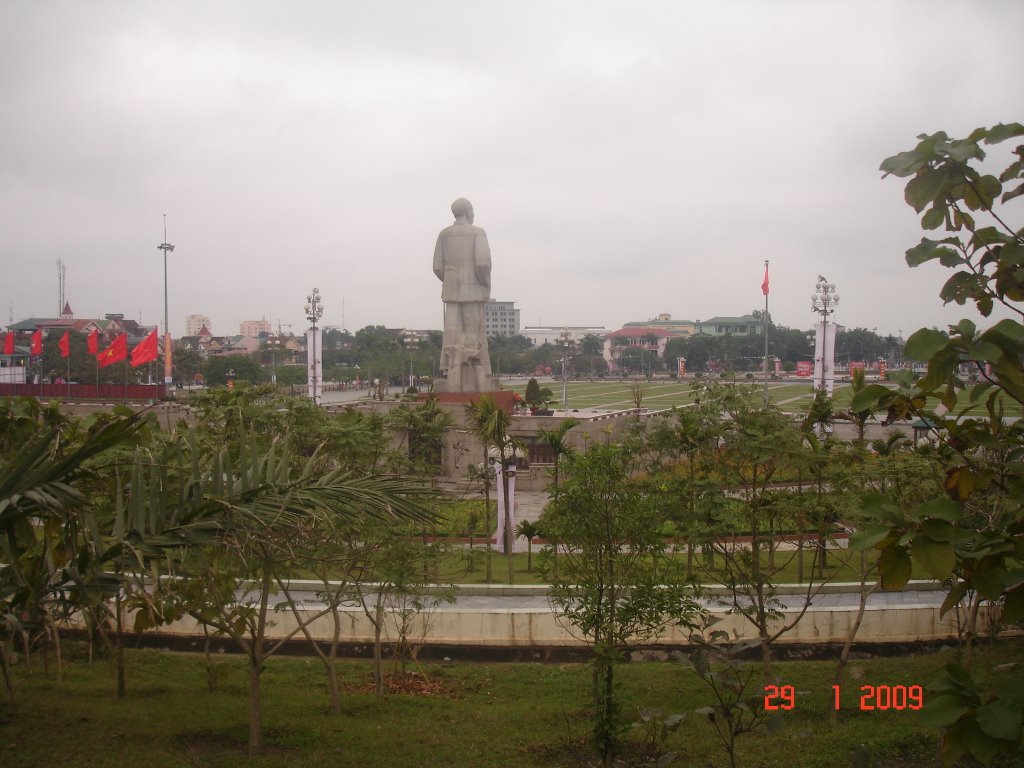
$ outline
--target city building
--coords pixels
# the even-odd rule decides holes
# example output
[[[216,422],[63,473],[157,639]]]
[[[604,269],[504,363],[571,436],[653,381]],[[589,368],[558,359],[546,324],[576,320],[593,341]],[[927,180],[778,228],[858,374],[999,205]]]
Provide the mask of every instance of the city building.
[[[487,336],[514,336],[520,333],[520,310],[515,307],[515,301],[501,301],[490,299],[485,303],[485,330]]]
[[[260,320],[249,320],[241,322],[239,334],[243,337],[258,338],[261,333],[269,335],[272,331],[270,322],[265,317]]]
[[[650,330],[663,331],[670,337],[687,337],[699,332],[699,321],[695,323],[689,320],[673,320],[671,314],[660,314],[653,319],[646,321],[637,321],[625,323],[623,329],[632,329],[644,334]]]
[[[761,335],[763,331],[763,322],[751,314],[738,317],[729,317],[721,316],[697,322],[697,333],[714,336],[730,335],[737,336],[746,336]]]
[[[14,331],[17,344],[27,343],[32,333],[40,329],[47,338],[51,333],[67,331],[87,335],[94,330],[98,331],[100,344],[111,343],[115,337],[122,333],[128,334],[129,343],[136,343],[153,330],[154,326],[146,326],[119,313],[108,314],[102,319],[76,319],[67,301],[60,317],[54,318],[28,318],[9,325],[7,330]]]
[[[192,337],[199,336],[201,330],[205,325],[208,335],[212,330],[212,323],[209,317],[199,314],[192,314],[185,317],[185,337]]]
[[[603,353],[604,358],[612,370],[616,370],[621,364],[622,359],[625,355],[631,360],[642,360],[644,355],[649,353],[651,358],[664,355],[667,344],[672,338],[686,338],[699,332],[697,323],[687,320],[673,320],[671,314],[661,314],[647,321],[626,322],[621,329],[605,335]]]
[[[535,346],[541,346],[546,343],[557,344],[562,343],[562,332],[568,332],[570,341],[577,343],[584,337],[588,335],[595,335],[602,338],[609,332],[602,326],[527,326],[520,331],[520,335],[530,339]]]
[[[628,322],[621,329],[605,335],[604,357],[614,371],[624,356],[632,360],[642,359],[647,352],[663,358],[668,342],[674,338],[687,338],[694,335],[723,336],[727,335],[743,337],[758,336],[764,332],[761,320],[749,314],[737,317],[717,316],[705,321],[673,320],[670,314],[661,314],[651,320]]]

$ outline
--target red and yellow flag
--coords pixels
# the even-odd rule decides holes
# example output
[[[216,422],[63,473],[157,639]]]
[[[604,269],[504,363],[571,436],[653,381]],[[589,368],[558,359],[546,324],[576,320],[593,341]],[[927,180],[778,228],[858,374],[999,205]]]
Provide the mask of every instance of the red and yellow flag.
[[[104,350],[98,355],[97,359],[99,367],[103,367],[126,359],[127,355],[127,334],[122,333],[116,337],[114,341]]]
[[[15,350],[15,333],[12,331],[8,331],[5,336],[4,347],[4,355],[13,355]]]
[[[137,367],[148,362],[155,360],[158,356],[158,347],[157,330],[155,329],[131,350],[130,363],[132,367]]]
[[[41,355],[42,353],[42,329],[38,329],[31,335],[31,343],[30,354],[34,356]]]
[[[87,337],[87,349],[89,354],[96,355],[99,351],[98,329],[94,328]]]
[[[65,331],[59,342],[59,346],[61,357],[66,358],[70,356],[70,342],[69,331]]]
[[[769,294],[769,275],[768,266],[766,263],[765,267],[765,271],[763,281],[761,287],[763,295],[768,296]]]

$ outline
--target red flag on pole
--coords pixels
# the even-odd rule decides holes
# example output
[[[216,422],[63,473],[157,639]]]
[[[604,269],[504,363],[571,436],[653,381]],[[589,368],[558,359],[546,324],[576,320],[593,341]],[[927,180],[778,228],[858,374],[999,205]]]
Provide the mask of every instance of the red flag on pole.
[[[763,281],[761,286],[762,292],[765,296],[769,296],[769,275],[768,266],[766,263],[764,276]]]
[[[59,342],[59,348],[61,353],[61,357],[66,358],[70,356],[70,346],[69,331],[65,331]]]
[[[31,335],[31,343],[30,354],[34,356],[42,355],[42,329],[38,329]]]
[[[158,356],[158,347],[157,330],[155,329],[131,350],[130,363],[132,367],[137,367],[148,362],[155,360]]]
[[[15,350],[15,335],[13,331],[8,331],[5,336],[4,347],[4,355],[13,355]]]
[[[89,354],[96,355],[99,351],[98,329],[94,328],[88,336],[87,339],[87,349]]]
[[[122,333],[104,350],[100,353],[97,359],[100,368],[126,359],[127,355],[127,335]]]

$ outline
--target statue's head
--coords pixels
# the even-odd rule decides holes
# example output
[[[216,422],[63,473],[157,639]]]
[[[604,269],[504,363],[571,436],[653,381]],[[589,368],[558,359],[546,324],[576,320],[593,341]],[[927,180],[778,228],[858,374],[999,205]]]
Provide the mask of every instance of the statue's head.
[[[451,209],[457,221],[461,218],[466,219],[468,223],[472,224],[474,220],[474,213],[472,204],[466,198],[460,198],[452,203]]]

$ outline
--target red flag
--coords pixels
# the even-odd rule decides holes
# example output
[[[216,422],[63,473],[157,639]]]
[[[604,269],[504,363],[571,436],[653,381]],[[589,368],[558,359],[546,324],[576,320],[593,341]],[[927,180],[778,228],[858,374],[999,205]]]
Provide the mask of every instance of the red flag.
[[[127,335],[122,333],[104,350],[100,353],[97,359],[100,368],[126,359],[127,355]]]
[[[15,335],[13,331],[8,331],[5,336],[4,347],[4,355],[13,355],[15,348]]]
[[[763,281],[761,287],[763,295],[768,296],[769,294],[769,277],[768,266],[766,263],[765,267],[765,271]]]
[[[96,355],[99,351],[98,329],[94,328],[88,336],[87,339],[87,349],[89,354]]]
[[[149,334],[138,344],[131,350],[130,364],[135,367],[157,359],[158,353],[158,349],[157,330],[155,329]]]
[[[59,342],[59,347],[62,357],[66,358],[70,356],[70,345],[69,332],[65,331]]]
[[[38,329],[31,335],[31,343],[30,354],[35,356],[36,355],[42,355],[42,329]]]

